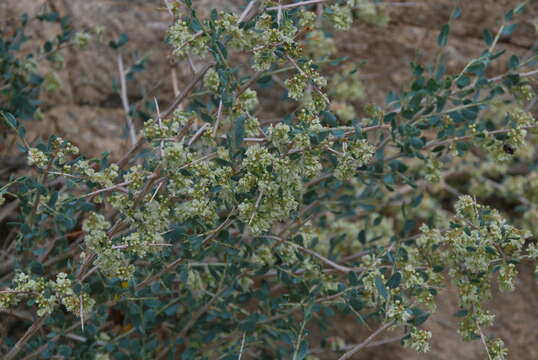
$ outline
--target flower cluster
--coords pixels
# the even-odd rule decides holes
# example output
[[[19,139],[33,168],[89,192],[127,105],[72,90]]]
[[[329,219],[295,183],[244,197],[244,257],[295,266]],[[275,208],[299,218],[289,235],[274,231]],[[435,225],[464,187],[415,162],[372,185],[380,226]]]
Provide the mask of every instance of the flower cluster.
[[[290,172],[292,162],[288,159],[280,159],[274,156],[265,148],[258,145],[253,145],[247,149],[243,163],[245,174],[239,179],[237,192],[253,193],[257,195],[239,204],[238,208],[240,219],[248,224],[253,233],[259,233],[269,230],[273,223],[286,218],[292,210],[297,209],[299,197],[302,193],[302,183],[299,169]]]
[[[339,180],[350,180],[355,174],[357,168],[366,165],[372,158],[376,148],[365,139],[360,139],[360,140],[344,143],[344,154],[338,157],[338,164],[335,175]]]
[[[29,165],[34,165],[39,168],[41,169],[45,169],[48,165],[49,163],[49,159],[47,155],[42,151],[36,148],[30,148],[28,152],[28,161]]]
[[[122,279],[128,279],[134,270],[133,265],[127,263],[124,255],[121,249],[113,248],[112,240],[106,231],[110,228],[110,225],[101,214],[92,213],[83,223],[83,231],[85,235],[85,242],[87,249],[91,251],[96,257],[96,264],[103,273],[110,277],[116,277]],[[87,255],[83,254],[82,258],[85,260]]]
[[[336,4],[330,6],[326,11],[329,17],[329,19],[334,28],[341,31],[348,30],[351,26],[353,22],[353,18],[350,6],[341,6]]]
[[[32,299],[37,305],[37,312],[38,316],[43,316],[52,313],[60,303],[70,312],[78,316],[91,312],[95,302],[88,294],[82,293],[77,295],[73,289],[73,284],[71,280],[67,278],[67,274],[63,273],[58,273],[56,281],[48,280],[41,278],[34,278],[22,272],[17,274],[13,281],[16,285],[13,289],[9,288],[0,292],[0,310],[6,310],[24,300]]]
[[[179,18],[168,30],[168,38],[173,47],[173,54],[176,58],[180,59],[186,56],[191,51],[198,55],[204,55],[207,51],[207,37],[202,33],[194,33],[185,20]]]
[[[418,352],[422,352],[422,353],[430,351],[430,340],[433,334],[429,331],[416,328],[413,328],[411,332],[408,337],[404,339],[404,346],[414,350]]]
[[[150,141],[157,139],[168,138],[176,137],[186,124],[193,120],[193,113],[185,112],[180,110],[176,110],[172,117],[161,121],[152,119],[149,120],[144,123],[144,128],[143,132],[145,137]]]
[[[467,312],[460,324],[459,332],[466,339],[472,339],[478,336],[480,327],[491,325],[495,316],[483,309],[483,304],[491,297],[491,277],[497,268],[501,288],[508,290],[514,290],[514,281],[517,271],[512,260],[516,261],[524,255],[523,249],[525,241],[529,234],[513,227],[506,222],[497,211],[477,203],[472,197],[466,195],[460,197],[455,205],[456,217],[449,230],[442,234],[439,230],[431,229],[425,225],[421,226],[422,235],[416,240],[421,256],[437,262],[446,264],[458,290],[460,305]]]

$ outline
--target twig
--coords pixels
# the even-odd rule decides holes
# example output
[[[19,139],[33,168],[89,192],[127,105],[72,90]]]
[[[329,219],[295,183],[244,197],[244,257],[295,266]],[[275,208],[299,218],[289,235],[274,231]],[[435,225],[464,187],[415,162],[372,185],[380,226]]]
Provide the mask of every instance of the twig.
[[[81,294],[79,297],[80,306],[80,310],[81,328],[84,333],[84,316],[83,301],[83,297]]]
[[[223,274],[218,286],[217,290],[210,300],[201,308],[197,312],[193,314],[191,318],[179,333],[175,339],[184,338],[188,332],[196,323],[201,316],[207,312],[214,303],[218,300],[220,296],[228,287],[223,287],[224,280],[225,278],[225,274]],[[170,346],[164,349],[157,355],[156,360],[163,358],[171,348]],[[175,345],[175,341],[172,342],[172,346]]]
[[[263,188],[260,192],[255,204],[255,208],[249,220],[248,224],[250,225],[252,221],[253,220],[258,208],[259,208],[260,203],[264,193]]]
[[[387,329],[393,325],[394,325],[394,321],[392,321],[385,324],[379,328],[366,339],[361,343],[355,346],[350,350],[348,351],[337,360],[345,360],[349,359],[356,353],[362,349],[368,346],[373,340],[376,337],[382,332]]]
[[[123,59],[121,53],[118,53],[117,59],[120,76],[120,82],[121,88],[120,95],[122,102],[123,107],[125,114],[126,120],[131,142],[133,146],[136,142],[136,136],[133,122],[130,113],[130,109],[128,101],[127,92],[126,77],[125,75]]]
[[[308,0],[281,6],[276,6],[272,7],[266,8],[267,11],[272,11],[277,10],[281,7],[283,9],[288,9],[302,6],[306,6],[316,4],[332,1],[333,0]],[[386,2],[376,3],[372,3],[377,6],[383,6],[408,7],[412,7],[425,5],[423,3],[415,2],[398,2],[384,3]]]
[[[30,326],[26,332],[17,342],[9,352],[4,356],[3,360],[10,360],[15,359],[18,354],[23,348],[30,339],[42,326],[45,320],[48,316],[41,317]]]
[[[48,348],[51,342],[53,342],[57,341],[60,337],[60,335],[56,335],[50,339],[36,350],[23,358],[21,359],[24,360],[29,360],[34,358],[40,355],[44,350]],[[70,333],[69,333],[64,336],[70,338],[79,337],[81,341],[83,338],[85,342],[87,340],[86,339]],[[65,331],[69,332],[75,329],[78,325],[74,324]]]
[[[267,11],[272,11],[282,9],[286,9],[304,6],[326,2],[331,0],[306,0],[308,1],[303,1],[286,5],[281,5],[273,7],[266,8]]]
[[[222,109],[223,105],[222,98],[219,103],[218,109],[217,112],[217,116],[213,130],[213,137],[215,137],[217,132],[220,121],[220,120],[222,113]]]
[[[240,16],[238,22],[240,23],[244,21],[252,8],[256,3],[259,0],[251,0]]]
[[[341,265],[338,264],[318,253],[310,249],[300,246],[299,245],[299,249],[304,252],[309,254],[317,258],[326,264],[335,269],[343,273],[356,272],[364,271],[364,268],[351,268]]]
[[[293,356],[293,358],[291,359],[296,360],[297,358],[297,356],[299,352],[303,334],[304,328],[306,324],[306,320],[305,318],[302,322],[300,330],[298,335],[296,344]]]
[[[495,130],[483,133],[474,134],[458,137],[436,142],[432,142],[424,146],[423,149],[427,149],[438,146],[450,144],[450,143],[464,141],[480,135],[488,136],[502,134],[512,131],[512,129],[498,129],[500,130]],[[522,127],[522,129],[529,130],[538,128],[538,125],[534,125],[532,126]]]
[[[184,257],[180,257],[165,266],[165,267],[155,274],[144,280],[136,286],[136,290],[139,290],[147,286],[167,272],[175,268],[177,265],[186,260]],[[231,216],[230,214],[227,219],[207,236],[202,242],[202,245],[208,241],[216,235],[223,229],[228,226],[231,222],[229,220]]]
[[[187,96],[201,79],[202,79],[205,73],[215,64],[211,62],[203,66],[201,70],[196,74],[194,78],[187,86],[182,93],[178,95],[174,101],[166,111],[162,115],[163,120],[164,119],[169,117],[179,105]]]
[[[209,125],[210,124],[206,123],[200,127],[192,137],[188,143],[188,147],[189,147],[202,135],[205,130]]]
[[[161,115],[162,119],[167,119],[181,103],[189,94],[196,85],[203,77],[209,68],[215,64],[211,62],[207,64],[198,72],[187,86],[175,99],[168,109]],[[120,168],[127,164],[133,153],[139,149],[143,144],[145,140],[144,136],[140,136],[135,144],[127,153],[118,163],[118,165]]]
[[[487,343],[484,335],[480,327],[480,326],[477,325],[480,334],[481,342],[482,342],[484,346],[489,360],[493,360],[492,359]]]
[[[521,77],[529,77],[534,75],[538,75],[538,69],[536,70],[531,71],[527,72],[521,73],[516,74],[519,75]],[[497,81],[505,77],[508,74],[502,74],[489,79],[487,80],[490,81]]]
[[[155,103],[158,121],[158,125],[161,130],[162,127],[162,122],[159,105],[156,97],[154,97],[154,101]],[[160,155],[162,159],[164,156],[164,150],[163,145],[164,147],[163,141],[161,140],[159,145]]]
[[[173,14],[172,9],[168,1],[169,0],[164,0],[165,5],[171,17],[172,16],[173,18]]]
[[[172,85],[174,93],[174,96],[178,96],[179,94],[179,88],[177,78],[177,72],[175,67],[172,67],[171,72]]]
[[[97,190],[82,196],[82,198],[91,197],[101,193],[108,192],[115,190],[125,185],[127,185],[131,183],[131,181],[125,181],[125,182],[101,189]]]
[[[241,360],[242,355],[244,350],[244,348],[246,337],[246,332],[244,332],[242,338],[242,340],[240,350],[238,357],[238,360]]]

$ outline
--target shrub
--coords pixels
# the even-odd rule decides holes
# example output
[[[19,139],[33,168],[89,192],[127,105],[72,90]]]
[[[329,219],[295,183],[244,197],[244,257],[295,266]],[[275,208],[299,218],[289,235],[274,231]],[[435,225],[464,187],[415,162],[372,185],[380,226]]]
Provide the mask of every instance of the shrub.
[[[314,359],[307,336],[317,326],[327,338],[338,316],[356,316],[358,328],[367,322],[378,328],[359,345],[328,341],[339,359],[349,359],[390,329],[398,335],[389,339],[420,352],[428,351],[432,334],[421,326],[435,310],[438,293],[451,281],[456,287],[461,309],[459,332],[464,339],[482,341],[489,359],[505,359],[504,343],[487,332],[495,317],[485,306],[496,280],[503,290],[513,291],[520,262],[538,258],[538,248],[532,242],[529,223],[536,214],[536,176],[506,176],[503,185],[495,180],[511,166],[533,162],[536,121],[525,105],[535,98],[527,78],[535,74],[536,56],[526,59],[510,56],[508,72],[488,78],[490,65],[507,57],[496,49],[499,39],[515,31],[514,17],[524,10],[523,4],[507,12],[496,34],[485,32],[485,50],[459,73],[447,74],[443,60],[431,66],[412,64],[413,80],[405,91],[388,95],[385,105],[369,105],[361,118],[354,106],[364,91],[352,59],[334,59],[335,45],[330,32],[347,30],[356,18],[382,23],[387,21],[381,5],[372,1],[327,1],[321,14],[311,10],[326,1],[313,0],[282,5],[273,1],[249,1],[242,14],[214,10],[203,20],[189,0],[169,5],[175,19],[167,34],[176,61],[195,55],[209,59],[169,107],[146,122],[130,152],[114,163],[107,156],[86,159],[70,141],[57,137],[33,147],[25,140],[18,114],[4,109],[2,117],[17,133],[34,173],[12,178],[0,189],[1,201],[18,202],[18,218],[5,242],[14,261],[3,267],[3,281],[11,284],[0,291],[0,310],[21,312],[32,324],[17,337],[7,337],[4,359],[35,356],[94,359],[163,358],[251,358]],[[276,123],[266,124],[255,115],[274,85],[284,86],[283,107],[293,109]],[[493,191],[517,199],[526,215],[511,225],[505,213],[481,202]],[[440,48],[446,47],[451,25],[461,14],[456,7],[449,22],[442,27],[437,41]],[[451,183],[451,175],[474,169],[466,186]],[[44,327],[50,332],[44,337],[39,330]]]

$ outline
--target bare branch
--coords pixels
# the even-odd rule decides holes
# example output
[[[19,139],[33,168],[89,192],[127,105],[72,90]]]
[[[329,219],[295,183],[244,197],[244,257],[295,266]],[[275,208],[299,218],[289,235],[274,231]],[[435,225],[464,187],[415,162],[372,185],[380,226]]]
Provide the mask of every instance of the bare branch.
[[[126,75],[125,75],[123,59],[121,53],[118,53],[117,59],[120,76],[120,86],[121,84],[120,95],[125,115],[131,143],[133,146],[136,142],[136,135],[134,125],[130,113],[130,109],[128,101],[126,79]]]
[[[366,339],[361,343],[355,346],[350,350],[348,351],[337,360],[345,360],[349,359],[356,353],[362,349],[368,346],[373,340],[376,337],[385,330],[394,325],[394,321],[392,321],[385,324],[379,328]]]

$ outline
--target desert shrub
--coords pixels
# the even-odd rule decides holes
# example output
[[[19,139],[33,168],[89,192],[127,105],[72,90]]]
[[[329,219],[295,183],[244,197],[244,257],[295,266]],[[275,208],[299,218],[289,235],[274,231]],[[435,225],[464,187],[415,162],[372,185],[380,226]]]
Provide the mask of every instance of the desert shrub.
[[[168,4],[175,19],[166,36],[176,62],[197,56],[207,60],[171,105],[146,122],[131,150],[115,163],[107,155],[86,159],[70,141],[57,137],[36,146],[27,143],[18,114],[3,110],[4,121],[20,135],[20,144],[34,170],[23,177],[13,177],[0,188],[1,200],[18,204],[18,218],[4,242],[12,261],[2,267],[0,309],[19,315],[27,328],[13,329],[4,342],[5,359],[43,357],[98,359],[158,359],[317,358],[309,343],[309,333],[317,327],[327,340],[319,345],[332,348],[335,358],[348,359],[390,331],[390,340],[420,352],[428,351],[431,333],[422,327],[436,307],[438,293],[451,282],[457,290],[461,309],[459,332],[464,339],[482,341],[489,359],[505,359],[507,351],[501,340],[487,330],[496,316],[485,306],[495,284],[505,291],[514,290],[520,262],[537,260],[538,249],[531,239],[537,203],[535,174],[500,177],[514,165],[535,166],[536,121],[526,106],[536,98],[527,79],[535,74],[536,57],[521,58],[496,50],[500,38],[511,36],[524,3],[506,13],[496,32],[484,32],[484,50],[458,73],[447,73],[443,56],[433,65],[412,64],[413,79],[405,90],[388,94],[386,103],[368,105],[362,117],[355,106],[365,91],[356,74],[361,68],[353,59],[336,59],[333,32],[348,30],[354,21],[387,22],[382,3],[371,1],[304,1],[281,5],[274,1],[249,1],[241,14],[214,10],[204,19],[189,0]],[[341,317],[357,318],[356,328],[376,327],[363,342],[353,346],[328,337]],[[290,110],[276,122],[265,122],[256,115],[264,106],[264,97],[282,91],[282,109]],[[524,216],[515,216],[480,201],[493,192],[517,202]],[[457,7],[439,33],[438,43],[441,53],[449,40],[450,26],[462,13]],[[508,61],[508,72],[492,76],[487,70],[497,61]],[[467,174],[470,178],[464,185],[451,182],[453,174]]]

